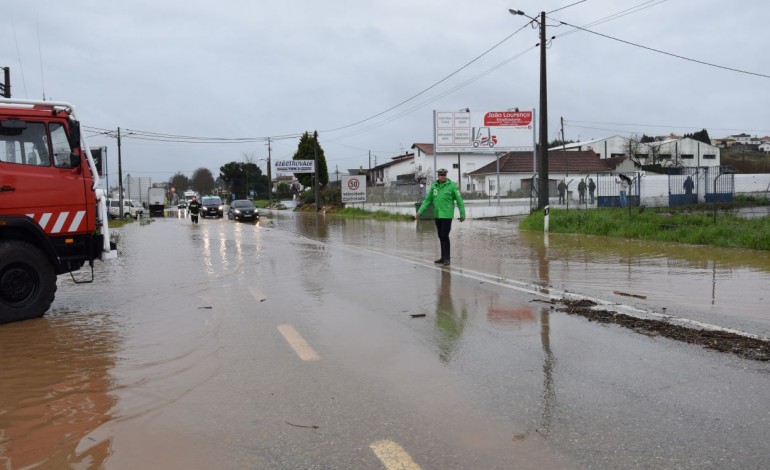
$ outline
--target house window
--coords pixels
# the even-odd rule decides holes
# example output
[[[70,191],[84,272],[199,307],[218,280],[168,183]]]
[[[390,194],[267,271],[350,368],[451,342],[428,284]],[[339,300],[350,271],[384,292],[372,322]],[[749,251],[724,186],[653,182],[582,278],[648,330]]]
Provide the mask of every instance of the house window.
[[[692,154],[682,154],[681,157],[683,159],[694,159],[694,155]]]
[[[453,169],[455,169],[459,168],[459,165],[457,163],[453,163],[452,166]]]
[[[703,157],[705,159],[716,159],[716,155],[714,154],[704,154]]]
[[[626,156],[625,155],[624,153],[611,153],[611,158],[622,157]]]
[[[635,157],[639,159],[646,159],[648,158],[648,154],[644,153],[639,153],[635,154]]]
[[[659,154],[659,159],[671,159],[672,154],[665,153],[667,154]]]

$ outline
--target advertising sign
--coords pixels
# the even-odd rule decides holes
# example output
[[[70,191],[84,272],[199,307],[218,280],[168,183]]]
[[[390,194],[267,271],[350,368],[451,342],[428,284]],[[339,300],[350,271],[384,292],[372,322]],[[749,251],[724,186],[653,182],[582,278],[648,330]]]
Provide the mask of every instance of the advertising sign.
[[[362,202],[366,202],[367,195],[366,190],[366,175],[357,175],[355,176],[342,176],[341,183],[341,202],[345,203]]]
[[[314,173],[314,160],[279,160],[275,161],[275,171],[285,171],[297,173]]]
[[[473,112],[459,111],[453,112],[435,111],[434,127],[435,147],[436,153],[465,153],[504,152],[516,150],[531,150],[533,145],[533,111],[495,111]]]

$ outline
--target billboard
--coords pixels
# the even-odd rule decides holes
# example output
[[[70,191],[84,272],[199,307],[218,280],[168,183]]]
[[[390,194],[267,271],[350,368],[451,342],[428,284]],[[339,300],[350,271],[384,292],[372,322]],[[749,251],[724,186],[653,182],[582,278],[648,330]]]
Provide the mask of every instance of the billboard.
[[[275,171],[285,171],[297,173],[314,173],[314,160],[279,160],[275,161]]]
[[[458,111],[434,111],[434,140],[436,153],[465,153],[504,152],[516,150],[532,150],[534,143],[534,132],[533,111],[507,111],[486,111],[480,112]]]

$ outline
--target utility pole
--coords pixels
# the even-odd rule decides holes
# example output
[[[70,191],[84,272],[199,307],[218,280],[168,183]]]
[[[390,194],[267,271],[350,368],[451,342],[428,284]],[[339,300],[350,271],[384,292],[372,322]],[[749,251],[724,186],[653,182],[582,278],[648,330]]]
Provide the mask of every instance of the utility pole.
[[[318,171],[318,143],[317,141],[318,135],[317,131],[314,131],[314,179],[313,177],[315,200],[315,204],[316,212],[320,211],[319,210],[319,194]]]
[[[568,162],[566,152],[566,143],[564,134],[563,123],[563,117],[560,117],[561,131],[561,138],[563,143],[562,148],[563,158],[564,156],[565,162],[565,176],[568,176]]]
[[[118,167],[119,173],[118,177],[119,189],[118,187],[119,195],[119,219],[123,214],[123,195],[122,168],[121,145],[121,131],[119,126],[117,129],[117,136],[118,158]]]
[[[549,194],[548,155],[548,118],[547,95],[546,62],[546,33],[545,12],[543,11],[540,16],[540,123],[540,187],[538,203],[538,209],[545,209],[549,204]]]
[[[271,162],[271,140],[268,136],[268,153],[267,166],[268,188],[268,198],[269,204],[272,204],[272,189],[273,183],[272,185]]]

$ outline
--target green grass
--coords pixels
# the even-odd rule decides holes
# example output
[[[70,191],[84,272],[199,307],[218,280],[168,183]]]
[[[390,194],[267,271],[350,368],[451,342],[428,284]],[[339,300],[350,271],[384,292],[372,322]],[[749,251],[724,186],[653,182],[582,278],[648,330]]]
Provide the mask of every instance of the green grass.
[[[389,213],[389,212],[380,210],[376,211],[369,211],[357,208],[345,208],[333,213],[335,215],[350,218],[370,218],[382,220],[413,221],[414,217],[410,215]]]
[[[110,219],[108,222],[108,227],[111,228],[117,228],[122,227],[127,224],[134,223],[137,221],[133,218],[128,217],[130,218]]]
[[[602,208],[594,210],[564,210],[556,209],[550,211],[549,231],[553,233],[571,233],[679,243],[762,250],[770,250],[770,218],[753,219],[746,219],[718,213],[715,223],[713,213],[678,211],[667,208],[639,210],[635,209]],[[542,231],[544,217],[542,211],[538,211],[524,218],[520,225],[521,229]]]

